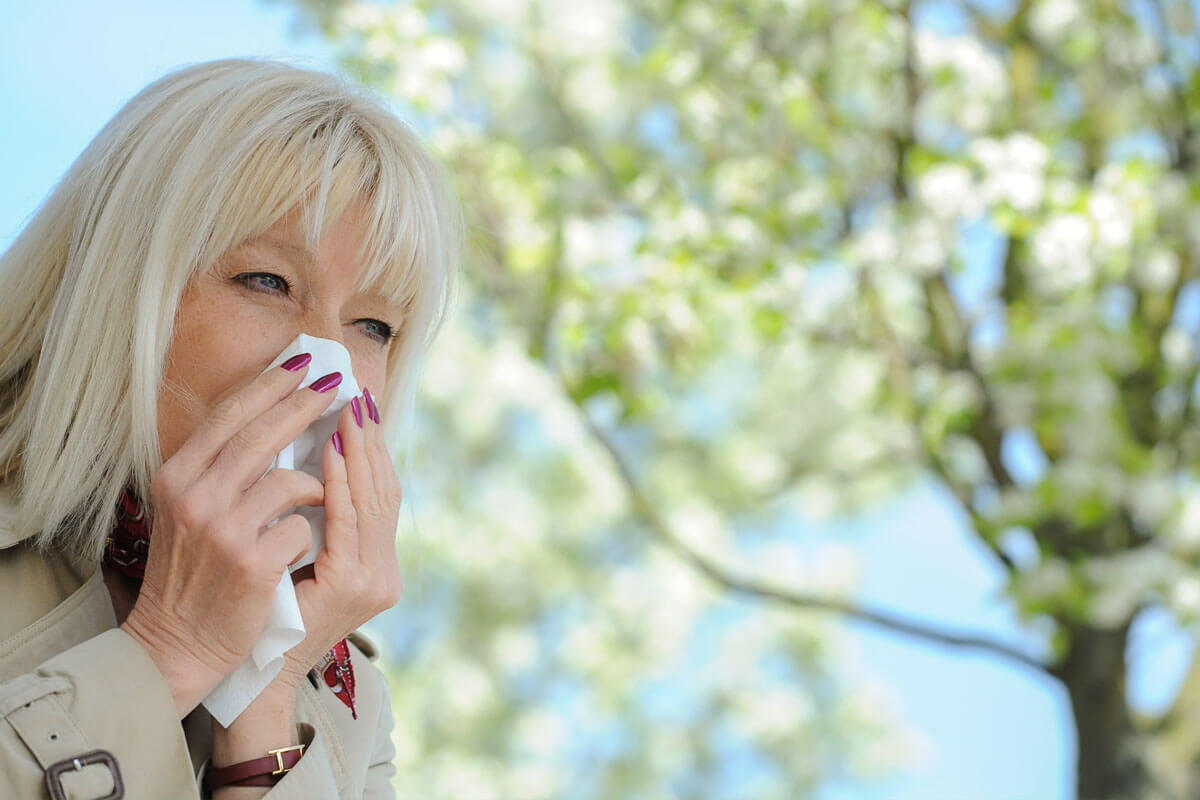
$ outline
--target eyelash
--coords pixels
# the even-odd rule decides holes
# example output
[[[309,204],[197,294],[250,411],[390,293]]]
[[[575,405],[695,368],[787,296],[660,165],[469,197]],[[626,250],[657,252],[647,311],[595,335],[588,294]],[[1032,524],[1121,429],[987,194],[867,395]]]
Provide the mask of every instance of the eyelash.
[[[251,289],[250,283],[253,279],[260,278],[268,278],[277,281],[282,285],[281,289],[255,289],[255,291],[261,291],[269,293],[276,291],[281,291],[286,296],[290,296],[292,287],[290,283],[283,277],[272,273],[257,272],[255,273],[245,273],[237,276],[235,280],[247,287]]]
[[[239,274],[234,280],[251,290],[270,294],[280,292],[285,296],[290,296],[292,288],[291,284],[283,277],[273,273],[261,272]],[[380,320],[367,318],[354,321],[357,322],[373,323],[381,329],[373,333],[368,331],[368,335],[383,344],[388,344],[398,334],[391,325]],[[251,282],[260,278],[267,278],[278,282],[281,286],[273,289],[257,288],[252,287]]]
[[[379,326],[381,330],[376,333],[368,334],[382,343],[387,344],[391,342],[398,333],[390,325],[380,320],[367,318],[367,319],[356,320],[356,322],[373,323]]]

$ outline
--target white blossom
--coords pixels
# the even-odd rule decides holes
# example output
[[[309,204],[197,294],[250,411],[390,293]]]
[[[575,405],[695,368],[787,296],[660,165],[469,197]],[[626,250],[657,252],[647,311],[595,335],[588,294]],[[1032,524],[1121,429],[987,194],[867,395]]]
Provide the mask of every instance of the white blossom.
[[[466,57],[461,45],[451,39],[443,37],[430,39],[419,52],[420,57],[423,61],[426,68],[431,72],[457,74],[466,66]]]
[[[1058,42],[1068,34],[1079,19],[1082,11],[1077,0],[1044,0],[1033,4],[1030,16],[1030,27],[1037,37],[1048,42]]]
[[[622,215],[612,215],[605,217],[572,217],[567,220],[565,226],[565,261],[573,269],[585,273],[609,286],[618,286],[639,282],[644,276],[644,268],[635,257],[634,251],[641,235],[639,222],[633,218]]]
[[[569,3],[561,3],[550,0],[540,0],[543,7],[542,18],[546,33],[543,41],[574,57],[581,56],[599,56],[609,53],[616,46],[623,31],[624,13],[622,4],[614,0],[573,0]]]
[[[620,123],[618,118],[613,116],[609,111],[618,104],[619,90],[606,63],[599,61],[592,61],[571,72],[567,79],[567,92],[574,106],[587,114],[592,124],[607,128]]]
[[[446,691],[443,698],[455,713],[462,715],[477,713],[486,704],[496,699],[491,678],[479,667],[466,660],[457,659],[447,662],[443,679]]]
[[[384,9],[372,3],[357,2],[339,6],[337,25],[353,30],[365,30],[380,26],[384,17]]]
[[[1173,286],[1178,277],[1180,268],[1179,257],[1175,252],[1164,249],[1156,249],[1144,258],[1134,263],[1133,274],[1139,286],[1152,291],[1166,292]]]
[[[1047,599],[1059,597],[1068,591],[1072,583],[1070,571],[1066,563],[1060,559],[1054,557],[1050,557],[1040,563],[1032,570],[1021,576],[1020,591],[1021,595],[1033,599]]]
[[[697,501],[676,509],[669,513],[667,521],[671,530],[694,547],[713,555],[724,555],[726,531],[724,522],[712,506]]]
[[[1037,268],[1033,276],[1044,294],[1055,294],[1086,286],[1095,279],[1095,265],[1089,253],[1093,235],[1091,222],[1083,215],[1071,213],[1054,216],[1034,236],[1032,249]]]
[[[985,172],[980,191],[984,201],[990,204],[1005,202],[1020,211],[1031,211],[1041,203],[1046,185],[1044,171],[1050,155],[1047,149],[1040,141],[1025,133],[1015,133],[1002,140],[983,138],[972,143],[970,152]]]
[[[963,84],[970,87],[972,92],[991,97],[1000,93],[1006,87],[1006,71],[1002,62],[974,36],[946,36],[924,28],[918,30],[916,39],[918,62],[926,70],[950,66],[958,75]]]
[[[960,164],[947,163],[936,166],[928,170],[919,178],[917,186],[917,195],[924,204],[933,214],[942,219],[960,218],[971,219],[977,216],[980,210],[979,199],[971,173],[966,167]]]
[[[431,773],[436,779],[434,787],[426,787],[425,792],[431,795],[449,797],[468,797],[483,800],[497,797],[493,767],[456,752],[452,752],[443,755],[438,759]]]
[[[1187,574],[1175,581],[1171,587],[1168,600],[1170,606],[1176,613],[1185,618],[1194,620],[1200,617],[1200,581],[1195,574]]]
[[[976,484],[985,478],[988,474],[987,465],[981,449],[972,438],[961,436],[951,436],[946,439],[943,446],[945,459],[949,470],[958,480]]]
[[[882,223],[870,226],[859,235],[853,244],[853,252],[855,260],[867,265],[887,267],[892,267],[900,256],[900,247],[896,237],[896,232],[893,225],[889,223]]]
[[[1107,247],[1114,249],[1126,247],[1133,237],[1133,214],[1127,203],[1111,192],[1097,191],[1092,194],[1088,204],[1089,213],[1095,222],[1098,241]]]
[[[1091,619],[1099,625],[1109,627],[1122,625],[1146,599],[1151,589],[1176,577],[1178,570],[1167,551],[1155,546],[1145,546],[1137,549],[1122,552],[1113,556],[1094,558],[1084,563],[1085,573],[1096,588],[1090,610]]]
[[[537,663],[539,652],[538,643],[529,628],[513,625],[509,625],[497,630],[491,637],[491,645],[494,663],[502,669],[514,672],[522,672],[533,668]]]
[[[513,763],[509,769],[507,789],[503,794],[508,797],[533,798],[553,797],[558,790],[561,777],[560,769],[555,767],[552,761],[544,760],[538,761],[523,760]]]
[[[1162,529],[1169,538],[1171,532],[1164,523],[1176,508],[1178,493],[1173,481],[1158,474],[1151,473],[1132,482],[1126,495],[1126,499],[1136,520],[1147,528]],[[1200,503],[1196,511],[1196,523],[1192,529],[1196,535],[1190,546],[1200,545]]]
[[[740,478],[750,490],[760,492],[770,491],[777,487],[785,476],[787,465],[775,448],[767,446],[762,442],[747,436],[735,436],[728,440],[724,454],[736,468]]]
[[[934,275],[944,269],[947,265],[952,247],[952,231],[947,226],[938,224],[931,218],[922,218],[914,221],[903,229],[899,265],[908,269],[912,274],[923,277]]]
[[[519,715],[513,730],[513,740],[519,751],[524,753],[554,756],[558,750],[558,745],[566,741],[570,735],[570,730],[562,715],[543,707],[535,707]]]
[[[1175,370],[1181,371],[1192,366],[1196,360],[1196,350],[1195,345],[1190,334],[1177,327],[1172,327],[1164,333],[1161,347],[1164,358],[1168,366]]]
[[[806,694],[794,687],[784,686],[777,683],[768,683],[753,691],[739,692],[736,697],[734,708],[738,725],[754,740],[768,741],[785,736],[796,729],[812,722],[817,711]]]
[[[665,69],[665,76],[670,83],[676,86],[683,86],[690,82],[700,66],[700,58],[694,50],[683,50],[670,58]]]
[[[1180,500],[1179,508],[1174,523],[1166,531],[1172,544],[1183,553],[1194,553],[1200,551],[1200,487],[1189,487]]]

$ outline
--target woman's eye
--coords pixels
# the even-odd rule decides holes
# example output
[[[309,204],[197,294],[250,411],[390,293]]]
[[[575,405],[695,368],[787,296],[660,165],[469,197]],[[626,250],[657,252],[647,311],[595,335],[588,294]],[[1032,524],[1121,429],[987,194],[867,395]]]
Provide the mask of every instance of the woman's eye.
[[[281,276],[271,273],[247,273],[237,276],[236,280],[251,289],[269,293],[281,293],[285,295],[290,293],[290,284]]]
[[[373,319],[363,319],[358,321],[369,335],[382,343],[388,343],[396,334],[393,328],[388,324],[379,320]]]

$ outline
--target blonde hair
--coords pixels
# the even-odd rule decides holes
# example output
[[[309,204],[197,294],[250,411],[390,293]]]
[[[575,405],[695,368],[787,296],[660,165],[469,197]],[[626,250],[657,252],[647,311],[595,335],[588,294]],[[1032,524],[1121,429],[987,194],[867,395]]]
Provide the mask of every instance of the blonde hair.
[[[43,549],[54,547],[87,560],[100,557],[122,487],[132,485],[146,499],[150,480],[161,464],[156,411],[176,310],[186,285],[230,248],[262,232],[299,206],[311,241],[352,202],[360,203],[367,218],[363,282],[406,309],[405,321],[390,347],[387,385],[383,393],[385,420],[409,419],[422,355],[446,316],[461,237],[461,219],[446,177],[412,132],[373,99],[334,76],[267,61],[225,60],[183,68],[154,82],[127,103],[88,146],[0,260],[0,481],[16,497],[16,522]]]

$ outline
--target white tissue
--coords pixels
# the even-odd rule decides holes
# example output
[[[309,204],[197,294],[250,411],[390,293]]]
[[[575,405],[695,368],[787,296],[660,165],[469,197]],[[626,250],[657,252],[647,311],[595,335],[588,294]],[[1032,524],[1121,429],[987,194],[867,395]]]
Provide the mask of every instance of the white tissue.
[[[290,574],[284,574],[276,588],[270,613],[264,632],[252,650],[251,656],[206,697],[203,704],[216,721],[226,728],[261,693],[282,668],[285,652],[302,641],[306,632]],[[294,355],[307,352],[313,356],[305,378],[309,382],[337,370],[343,376],[334,401],[322,415],[293,442],[279,452],[271,467],[301,470],[323,480],[321,464],[322,449],[337,428],[340,412],[360,391],[353,373],[349,354],[341,343],[300,334],[267,368],[273,368]],[[300,507],[294,510],[310,521],[313,535],[313,548],[293,566],[293,570],[314,561],[324,542],[325,513],[323,507]]]

